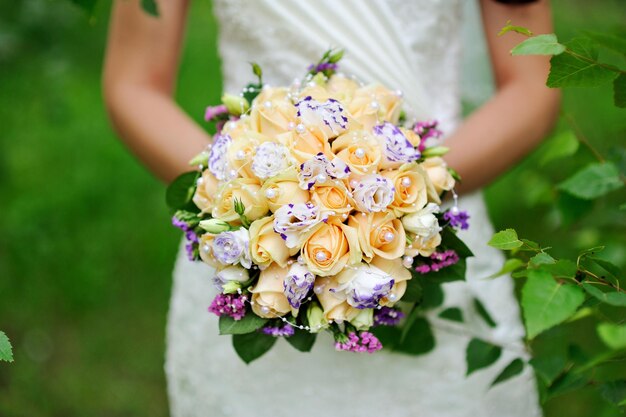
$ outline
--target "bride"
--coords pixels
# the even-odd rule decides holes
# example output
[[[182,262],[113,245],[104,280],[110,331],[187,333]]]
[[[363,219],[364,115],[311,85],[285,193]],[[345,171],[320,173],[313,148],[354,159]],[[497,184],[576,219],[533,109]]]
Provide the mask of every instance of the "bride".
[[[329,341],[318,341],[311,354],[298,353],[281,340],[269,354],[248,366],[239,361],[227,337],[217,336],[216,318],[205,311],[215,293],[210,282],[212,271],[207,265],[189,263],[181,250],[176,266],[168,325],[167,374],[172,416],[418,416],[422,417],[489,416],[540,416],[533,373],[528,366],[522,374],[490,389],[490,383],[514,357],[527,357],[522,341],[523,333],[510,279],[484,280],[501,266],[503,255],[485,245],[493,231],[479,190],[526,154],[546,135],[556,118],[559,94],[544,87],[549,62],[544,57],[510,57],[509,49],[521,39],[515,35],[495,36],[508,19],[541,33],[553,31],[548,0],[528,1],[479,0],[497,91],[484,105],[460,123],[460,70],[472,72],[474,68],[461,65],[462,23],[473,17],[461,15],[466,0],[214,0],[213,8],[220,26],[219,41],[225,89],[236,93],[251,77],[248,61],[260,62],[271,84],[287,84],[331,45],[346,50],[341,70],[366,82],[377,81],[404,92],[405,106],[413,118],[437,118],[448,135],[446,145],[452,149],[445,159],[463,176],[461,206],[471,213],[472,231],[462,236],[477,256],[469,262],[467,282],[446,283],[444,304],[428,314],[434,328],[437,348],[419,357],[382,352],[374,355],[342,354],[334,351]],[[142,12],[138,0],[115,0],[104,74],[105,100],[114,125],[126,144],[150,170],[166,182],[189,168],[186,162],[208,144],[208,134],[179,109],[172,98],[188,6],[187,0],[159,0],[160,17],[154,18]],[[474,336],[503,347],[503,354],[493,366],[466,376],[465,348]],[[454,326],[437,315],[447,307],[461,307],[465,322]],[[497,324],[492,328],[483,322],[473,304],[474,297],[480,299]]]

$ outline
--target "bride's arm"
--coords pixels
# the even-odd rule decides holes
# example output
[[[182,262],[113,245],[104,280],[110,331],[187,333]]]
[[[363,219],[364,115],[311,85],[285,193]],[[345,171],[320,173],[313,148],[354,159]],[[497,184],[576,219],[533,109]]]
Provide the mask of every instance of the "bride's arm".
[[[549,65],[549,57],[527,56],[511,57],[510,50],[524,38],[512,33],[498,38],[497,34],[509,18],[515,24],[530,28],[537,34],[553,32],[549,0],[542,0],[526,5],[511,6],[498,3],[493,0],[481,0],[482,16],[498,92],[489,101],[471,115],[450,138],[446,143],[451,149],[445,160],[462,175],[463,181],[460,187],[462,192],[468,192],[487,184],[507,169],[536,146],[549,132],[557,118],[560,99],[559,92],[545,86]]]
[[[174,90],[188,4],[188,0],[159,1],[159,18],[152,17],[141,10],[140,0],[116,0],[113,6],[103,76],[105,103],[113,123],[119,135],[140,160],[156,175],[162,180],[169,181],[178,174],[189,169],[187,162],[207,144],[208,138],[204,131],[198,126],[177,106],[172,97]]]

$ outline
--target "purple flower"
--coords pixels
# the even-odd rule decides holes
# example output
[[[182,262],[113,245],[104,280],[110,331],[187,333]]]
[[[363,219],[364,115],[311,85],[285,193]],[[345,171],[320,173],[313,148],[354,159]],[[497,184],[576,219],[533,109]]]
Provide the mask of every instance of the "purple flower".
[[[301,304],[304,300],[312,288],[315,280],[315,275],[309,271],[306,267],[295,262],[290,268],[287,275],[285,276],[283,284],[284,288],[284,292],[291,306],[296,309],[300,308]]]
[[[334,347],[338,350],[356,352],[363,352],[372,353],[381,349],[382,349],[382,344],[372,333],[366,332],[354,333],[356,332],[350,332],[347,336],[342,334],[340,338],[342,340],[337,340]]]
[[[212,253],[216,260],[225,265],[235,265],[239,262],[245,268],[251,268],[251,257],[249,249],[249,231],[243,228],[235,231],[228,231],[220,233],[214,238],[212,245]]]
[[[342,179],[347,177],[350,173],[350,169],[344,161],[336,157],[331,161],[322,153],[318,153],[316,156],[306,161],[300,165],[300,172],[298,173],[299,185],[301,189],[309,190],[317,183],[324,183],[331,179]]]
[[[424,151],[426,145],[426,141],[432,138],[438,139],[442,136],[443,132],[438,129],[438,121],[433,120],[427,121],[417,122],[414,126],[413,130],[419,135],[421,139],[420,144],[418,148],[420,152]]]
[[[455,264],[459,262],[459,257],[457,253],[453,250],[448,250],[441,252],[435,252],[428,258],[429,262],[418,266],[415,269],[415,271],[421,274],[426,274],[430,272],[435,272]]]
[[[188,223],[182,220],[181,220],[175,216],[173,216],[172,219],[172,225],[180,229],[184,232],[186,232],[190,229]]]
[[[468,220],[470,217],[466,211],[460,211],[457,207],[453,207],[452,209],[443,214],[443,218],[448,221],[451,227],[456,228],[460,228],[461,230],[465,230],[469,228]]]
[[[245,306],[246,296],[233,294],[218,294],[212,302],[208,309],[208,311],[218,316],[227,316],[231,317],[235,320],[241,320],[246,314]]]
[[[305,127],[313,126],[314,127],[323,127],[323,131],[330,137],[336,136],[347,129],[348,119],[341,104],[337,100],[329,99],[322,103],[315,100],[309,95],[295,105],[297,109],[297,115]]]
[[[262,333],[276,337],[289,337],[294,335],[295,331],[294,327],[290,323],[285,323],[284,327],[278,327],[268,326],[261,329]]]
[[[205,115],[205,121],[209,121],[223,114],[227,114],[228,112],[228,108],[224,105],[219,105],[217,106],[210,106],[206,108]]]
[[[374,326],[378,326],[382,325],[387,326],[393,326],[397,325],[400,321],[405,316],[404,313],[399,310],[393,308],[387,307],[383,307],[380,309],[374,309]]]
[[[318,64],[312,64],[307,67],[308,71],[317,73],[318,72],[330,71],[334,71],[338,69],[338,64],[336,63],[320,63]]]
[[[227,157],[228,148],[232,142],[231,136],[219,134],[215,136],[213,143],[210,150],[208,160],[208,169],[219,181],[228,179],[230,168]]]
[[[420,152],[416,150],[400,129],[392,123],[387,122],[373,127],[373,132],[382,143],[386,162],[386,167],[391,168],[399,166],[405,163],[412,162],[420,158]]]
[[[358,309],[373,308],[377,306],[381,298],[388,295],[395,282],[391,276],[375,266],[362,263],[356,267],[344,269],[338,276],[338,281],[343,283],[333,290],[337,293],[343,292],[347,299],[347,303],[351,306]]]

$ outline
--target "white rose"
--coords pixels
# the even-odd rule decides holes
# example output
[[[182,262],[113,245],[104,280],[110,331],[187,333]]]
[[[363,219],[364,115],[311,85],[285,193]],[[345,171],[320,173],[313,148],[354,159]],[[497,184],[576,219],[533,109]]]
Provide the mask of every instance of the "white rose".
[[[367,308],[375,308],[379,303],[379,301],[389,293],[394,284],[394,279],[389,274],[374,266],[364,263],[362,263],[354,268],[349,268],[345,269],[337,275],[337,281],[339,285],[335,291],[338,293],[344,293],[350,306],[360,309]]]
[[[407,215],[402,218],[402,223],[404,227],[405,231],[411,232],[424,239],[427,240],[438,234],[441,229],[438,224],[438,220],[434,214],[439,211],[439,206],[433,203],[429,203],[423,209],[411,214]]]
[[[239,266],[233,265],[234,266],[229,266],[217,272],[213,278],[213,282],[217,289],[221,291],[225,291],[229,288],[233,285],[228,283],[235,283],[240,284],[245,282],[249,280],[249,274],[248,270]]]
[[[271,142],[265,142],[256,149],[256,153],[253,159],[251,169],[258,178],[264,179],[275,176],[288,167],[289,163],[288,159],[289,153],[288,149],[283,145]]]
[[[302,123],[306,128],[311,127],[315,129],[320,129],[326,137],[336,137],[348,128],[348,119],[341,104],[337,101],[333,99],[329,99],[323,103],[313,99],[311,96],[308,96],[296,104],[297,111],[297,115]]]
[[[239,263],[246,268],[250,268],[252,263],[249,247],[249,233],[247,229],[242,228],[236,231],[229,231],[223,232],[215,236],[212,243],[212,253],[215,259],[222,264],[227,265],[235,265]]]

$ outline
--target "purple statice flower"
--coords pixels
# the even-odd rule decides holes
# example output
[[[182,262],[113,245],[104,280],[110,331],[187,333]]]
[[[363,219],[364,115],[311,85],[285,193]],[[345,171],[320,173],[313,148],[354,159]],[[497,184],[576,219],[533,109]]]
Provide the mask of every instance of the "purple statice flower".
[[[223,105],[211,106],[207,107],[205,113],[205,121],[209,121],[217,117],[228,113],[228,110],[226,106],[226,105],[221,104]]]
[[[373,133],[382,143],[385,158],[389,164],[393,164],[395,166],[399,166],[404,163],[412,162],[420,158],[420,152],[416,150],[404,134],[398,127],[391,123],[386,122],[384,123],[373,127]]]
[[[186,232],[190,230],[188,223],[182,220],[175,216],[173,216],[172,219],[172,225],[180,229],[184,232]]]
[[[199,243],[199,239],[196,233],[192,230],[187,230],[185,235],[187,242],[185,246],[186,251],[188,259],[192,261],[196,259],[195,251],[198,247]]]
[[[379,325],[388,326],[393,326],[397,325],[400,321],[405,316],[403,312],[399,310],[389,307],[382,307],[382,308],[374,310],[374,326],[381,326]]]
[[[310,64],[307,69],[308,71],[316,73],[318,72],[331,71],[335,71],[339,68],[337,63],[332,63],[322,62],[324,63],[314,64]]]
[[[266,326],[261,329],[262,333],[276,337],[289,337],[294,335],[295,331],[294,327],[290,323],[285,323],[284,327],[276,326]]]
[[[448,221],[451,227],[455,228],[459,228],[462,230],[468,230],[469,226],[468,220],[470,217],[466,211],[461,211],[455,206],[450,210],[446,212],[443,216],[444,220]]]
[[[235,320],[241,320],[246,314],[245,306],[246,296],[234,294],[218,294],[208,308],[208,311],[218,316],[227,316],[231,317]]]
[[[439,122],[435,120],[430,121],[426,121],[418,122],[414,125],[413,131],[419,135],[421,139],[420,144],[418,148],[420,152],[424,151],[426,147],[426,141],[432,138],[438,139],[442,136],[443,132],[437,128]]]
[[[361,332],[359,333],[351,332],[347,335],[342,335],[344,340],[337,340],[334,347],[338,350],[357,352],[363,352],[372,353],[381,349],[382,349],[382,344],[371,332]]]
[[[459,261],[459,257],[457,253],[453,250],[448,250],[441,252],[434,252],[428,259],[430,263],[425,263],[416,267],[415,271],[421,274],[426,274],[430,272],[435,272],[455,264]]]
[[[300,308],[301,304],[305,299],[308,294],[313,287],[315,279],[315,275],[309,271],[306,267],[297,263],[293,263],[283,281],[284,293],[286,296],[290,305],[296,309]]]

